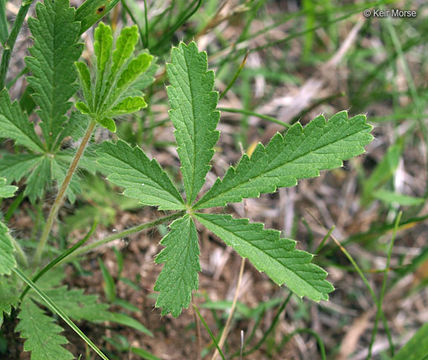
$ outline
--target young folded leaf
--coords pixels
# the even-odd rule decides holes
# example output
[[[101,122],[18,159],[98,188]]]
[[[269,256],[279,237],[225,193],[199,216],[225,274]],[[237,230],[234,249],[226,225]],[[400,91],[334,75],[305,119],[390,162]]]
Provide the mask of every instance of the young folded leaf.
[[[175,317],[179,316],[183,308],[187,308],[190,304],[192,291],[198,289],[198,272],[200,271],[198,238],[196,228],[192,219],[189,214],[175,221],[170,225],[170,232],[161,240],[160,244],[166,247],[156,256],[155,263],[165,263],[153,289],[160,292],[155,306],[162,308],[162,315],[170,313]]]
[[[14,250],[13,241],[9,233],[7,226],[0,222],[0,275],[10,275],[13,268],[15,268],[17,264],[14,255]]]
[[[210,162],[214,153],[213,148],[219,137],[219,132],[215,131],[220,114],[216,109],[219,94],[213,90],[214,82],[214,72],[207,70],[207,52],[199,52],[195,43],[191,42],[188,46],[181,42],[178,48],[173,48],[171,55],[171,64],[167,64],[167,72],[171,85],[166,88],[171,106],[170,117],[176,130],[174,132],[178,145],[177,151],[180,157],[182,174],[187,197],[187,203],[190,204],[195,200],[198,193],[205,181],[205,177],[210,168]]]
[[[320,176],[318,171],[336,168],[342,166],[343,161],[363,153],[366,145],[370,143],[373,138],[370,133],[372,126],[366,123],[366,118],[363,114],[350,118],[345,110],[336,114],[327,122],[324,116],[320,115],[303,128],[299,122],[293,125],[284,136],[277,133],[266,147],[259,144],[250,158],[245,153],[236,167],[230,167],[222,180],[218,179],[208,192],[202,197],[194,207],[196,209],[224,206],[228,203],[239,202],[244,198],[259,197],[261,193],[275,192],[277,188],[295,186],[298,179]]]
[[[67,339],[60,334],[63,330],[60,326],[54,323],[55,320],[38,307],[31,299],[25,298],[20,307],[21,310],[18,316],[19,320],[16,330],[21,333],[21,337],[26,339],[24,343],[24,351],[31,351],[31,360],[68,360],[74,359],[74,356],[62,346],[68,343]]]
[[[163,210],[181,210],[185,208],[182,198],[165,171],[163,170],[155,159],[150,160],[140,147],[132,148],[123,141],[119,141],[115,144],[110,142],[103,142],[97,150],[97,161],[100,166],[100,171],[107,175],[108,180],[117,185],[125,188],[124,195],[138,200],[145,205],[157,206]]]
[[[334,290],[333,286],[326,280],[327,272],[311,262],[313,255],[303,251],[295,249],[296,241],[290,239],[280,238],[280,232],[276,230],[265,230],[261,223],[249,223],[248,219],[234,219],[231,215],[215,214],[203,214],[194,214],[197,220],[219,237],[229,246],[233,247],[243,258],[248,258],[259,271],[264,272],[278,285],[286,284],[288,288],[301,297],[306,296],[315,301],[328,300],[328,293]]]
[[[147,106],[141,92],[143,87],[138,85],[139,81],[152,64],[153,56],[146,53],[142,53],[134,57],[133,53],[138,39],[138,30],[136,26],[123,28],[117,40],[113,52],[113,36],[112,29],[101,22],[95,31],[94,51],[97,59],[95,77],[95,84],[92,83],[90,72],[86,64],[81,62],[76,63],[85,102],[77,102],[76,107],[82,114],[86,114],[112,132],[116,132],[116,125],[112,117],[129,114],[141,110]]]
[[[69,0],[46,0],[42,3],[38,2],[36,6],[37,18],[30,18],[28,22],[34,40],[34,44],[30,51],[31,56],[25,59],[27,65],[32,74],[27,80],[34,91],[32,97],[39,108],[37,112],[41,120],[40,125],[48,150],[52,150],[57,145],[57,137],[61,132],[66,121],[66,113],[73,104],[69,101],[78,89],[77,76],[74,64],[79,58],[83,48],[83,44],[79,43],[80,23],[75,20],[75,9],[69,5]]]

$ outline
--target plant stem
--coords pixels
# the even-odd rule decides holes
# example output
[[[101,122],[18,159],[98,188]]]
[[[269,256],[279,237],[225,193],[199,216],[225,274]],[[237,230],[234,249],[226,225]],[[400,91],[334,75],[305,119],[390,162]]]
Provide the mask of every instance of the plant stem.
[[[40,261],[43,251],[48,239],[51,230],[59,209],[61,206],[67,189],[74,173],[77,168],[78,163],[84,152],[86,146],[96,125],[96,121],[92,120],[89,125],[76,153],[69,168],[50,211],[45,225],[41,236],[40,241],[37,247],[34,259],[34,264],[37,265]]]
[[[174,213],[170,215],[159,218],[153,221],[135,226],[121,232],[115,233],[103,239],[96,241],[81,248],[75,251],[66,258],[62,259],[61,263],[62,263],[85,253],[93,249],[110,242],[132,234],[139,232],[143,230],[148,229],[160,224],[174,220],[178,218],[184,214],[184,211],[179,211],[181,212]]]
[[[11,31],[8,37],[3,51],[0,69],[0,90],[4,88],[6,76],[9,65],[10,60],[17,37],[22,26],[29,9],[34,0],[24,0],[20,8]]]

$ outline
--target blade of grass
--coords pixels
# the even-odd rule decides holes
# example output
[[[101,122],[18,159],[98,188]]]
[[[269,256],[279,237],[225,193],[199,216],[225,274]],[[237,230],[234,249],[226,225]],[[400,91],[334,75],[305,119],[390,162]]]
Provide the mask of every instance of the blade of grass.
[[[192,2],[178,19],[174,25],[169,29],[167,33],[162,35],[161,40],[157,43],[150,49],[152,53],[159,49],[166,41],[168,41],[178,28],[179,28],[188,20],[194,15],[201,5],[202,4],[202,0],[197,0]],[[195,2],[197,4],[194,6]]]
[[[8,35],[7,21],[6,12],[6,0],[0,0],[0,42],[4,45],[5,45]]]
[[[220,94],[219,99],[220,100],[224,97],[233,85],[239,76],[246,63],[247,58],[248,56],[248,52],[247,52],[244,57],[238,69],[230,82],[224,91]]]
[[[390,334],[388,323],[387,325],[386,319],[381,307],[379,310],[379,304],[378,299],[373,289],[361,269],[350,254],[339,241],[335,236],[331,234],[332,239],[342,252],[347,258],[355,269],[368,289],[374,303],[375,304],[380,312],[380,316],[382,317],[382,321],[386,332]],[[308,210],[306,210],[317,223],[324,228],[323,224]],[[389,344],[391,348],[393,345],[391,341],[389,335],[387,340],[391,342]]]
[[[262,119],[281,125],[285,127],[285,128],[289,128],[291,125],[288,124],[269,116],[250,111],[249,110],[239,109],[230,108],[218,107],[217,109],[221,111],[233,113],[240,113],[246,115],[255,116]]]
[[[17,37],[23,25],[23,23],[30,7],[34,0],[24,0],[21,5],[10,33],[5,43],[1,61],[0,70],[0,89],[4,89],[6,76],[9,66],[10,59],[16,42]]]
[[[394,225],[394,229],[388,249],[387,254],[387,258],[382,284],[381,291],[379,296],[378,307],[377,311],[371,339],[368,352],[367,359],[371,359],[373,345],[377,334],[379,318],[381,318],[383,301],[385,294],[387,280],[390,267],[392,252],[396,236],[398,229],[398,225],[400,221],[402,216],[402,212],[400,211],[396,218]],[[392,342],[392,338],[389,332],[386,333],[391,337],[390,342],[392,344],[390,347],[392,358],[394,355],[394,347]]]
[[[86,344],[92,348],[101,358],[105,360],[109,360],[107,356],[84,334],[64,312],[61,308],[60,308],[30,279],[18,268],[14,268],[13,270],[18,277],[23,281],[39,295],[41,299],[45,302],[49,309],[60,317],[80,338],[84,340]]]
[[[78,256],[88,252],[93,249],[110,242],[127,236],[141,231],[147,229],[154,227],[160,224],[174,220],[178,218],[184,214],[184,210],[180,212],[174,213],[147,223],[141,224],[130,228],[121,232],[115,233],[103,239],[94,242],[83,247],[76,251],[67,258],[62,259],[61,264],[65,261],[69,261],[74,258]]]
[[[95,231],[98,223],[96,219],[91,228],[84,238],[83,238],[71,247],[63,252],[58,257],[53,260],[37,273],[31,280],[35,283],[39,279],[46,273],[71,254],[84,244],[85,244]],[[20,299],[22,301],[28,291],[29,291],[30,287],[28,285],[21,294]]]
[[[208,325],[205,320],[200,313],[196,305],[194,304],[193,303],[193,307],[197,314],[200,320],[204,326],[208,333],[210,337],[217,349],[219,353],[223,360],[225,360],[225,357],[218,344],[214,335],[210,329]]]

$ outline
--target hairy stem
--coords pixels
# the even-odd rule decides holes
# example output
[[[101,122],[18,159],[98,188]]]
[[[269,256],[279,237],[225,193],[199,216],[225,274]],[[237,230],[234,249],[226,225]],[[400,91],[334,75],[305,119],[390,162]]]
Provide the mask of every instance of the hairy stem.
[[[96,121],[92,120],[88,127],[84,136],[74,157],[65,177],[54,202],[51,208],[45,225],[41,236],[40,241],[37,247],[34,259],[34,264],[39,264],[43,251],[48,239],[51,230],[59,209],[61,206],[67,189],[74,173],[77,168],[79,161],[83,154],[86,146],[96,125]]]
[[[61,263],[62,263],[83,254],[88,252],[102,245],[106,244],[110,242],[127,236],[153,227],[176,219],[183,215],[184,215],[184,210],[176,213],[159,218],[153,221],[135,226],[121,232],[115,233],[103,239],[99,240],[87,245],[82,247],[71,254],[66,258],[62,259]]]
[[[22,26],[29,9],[34,0],[24,0],[22,3],[18,13],[11,31],[8,37],[3,51],[0,69],[0,90],[4,88],[6,76],[9,65],[10,60],[17,37]]]

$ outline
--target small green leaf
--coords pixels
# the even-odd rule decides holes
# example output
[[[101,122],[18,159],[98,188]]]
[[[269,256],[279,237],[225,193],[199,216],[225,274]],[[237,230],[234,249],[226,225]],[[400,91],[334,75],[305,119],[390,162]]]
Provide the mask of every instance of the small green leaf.
[[[363,181],[363,195],[361,200],[363,204],[369,204],[372,200],[374,191],[378,189],[386,183],[393,175],[397,169],[403,148],[403,141],[398,141],[397,143],[389,147],[385,155],[373,171],[369,178]]]
[[[89,108],[85,103],[81,102],[77,102],[75,105],[76,108],[83,114],[91,114],[91,110]]]
[[[224,206],[228,203],[239,202],[244,198],[257,197],[262,193],[274,192],[279,187],[290,187],[296,185],[298,179],[314,177],[319,176],[320,170],[331,169],[342,166],[343,161],[363,153],[366,145],[374,139],[370,133],[372,126],[366,123],[366,116],[358,115],[349,119],[346,110],[336,114],[327,122],[324,116],[320,115],[303,128],[299,122],[293,125],[284,136],[277,133],[266,147],[259,143],[251,157],[245,154],[236,167],[231,167],[222,180],[218,179],[208,192],[204,195],[194,207],[198,209],[211,207]]]
[[[143,349],[139,348],[132,347],[131,350],[131,352],[139,356],[140,358],[148,360],[162,360],[149,352]]]
[[[27,117],[21,110],[19,105],[16,101],[12,103],[10,100],[7,90],[4,89],[0,91],[0,138],[10,138],[14,140],[16,144],[22,145],[35,152],[44,152],[43,145],[34,130],[34,125],[30,122],[29,122]]]
[[[0,222],[0,275],[10,275],[13,268],[17,266],[14,254],[14,250],[13,241],[9,233],[7,226]]]
[[[54,319],[41,310],[31,299],[27,298],[21,304],[21,310],[18,316],[19,320],[16,330],[21,333],[21,337],[26,339],[24,343],[24,351],[31,351],[31,360],[70,360],[75,357],[61,345],[69,343],[65,337],[59,334],[64,331],[60,326],[54,323]]]
[[[149,336],[153,337],[153,333],[145,327],[142,323],[135,319],[125,314],[121,313],[107,312],[102,320],[114,322],[137,330]]]
[[[113,42],[113,38],[111,26],[107,26],[101,21],[98,26],[95,30],[94,39],[94,51],[96,56],[97,62],[97,72],[95,90],[95,101],[94,105],[95,109],[97,112],[102,103],[104,98],[104,93],[110,89],[106,89],[108,74],[108,69],[107,64],[111,57],[112,48]]]
[[[395,203],[404,206],[415,206],[423,204],[427,200],[419,197],[414,197],[400,194],[385,190],[377,190],[372,194],[374,198],[378,199],[382,201],[387,204],[391,204]]]
[[[92,99],[93,91],[91,83],[91,78],[90,74],[89,69],[86,63],[80,62],[76,62],[75,64],[78,71],[79,78],[84,97],[88,102],[88,106],[93,109],[93,104]]]
[[[111,55],[113,40],[112,30],[111,27],[106,25],[101,21],[98,26],[95,30],[94,39],[95,39],[94,46],[94,51],[97,61],[97,69],[100,74],[104,74],[106,70],[107,63],[110,59]]]
[[[133,113],[138,111],[146,107],[147,107],[147,105],[143,97],[128,97],[124,99],[120,102],[120,103],[114,106],[109,113],[110,116],[114,116]]]
[[[192,290],[198,289],[198,272],[200,271],[199,256],[199,248],[197,232],[193,221],[188,214],[182,218],[175,220],[170,226],[170,231],[161,241],[161,245],[166,246],[157,256],[155,260],[156,264],[165,263],[163,268],[155,284],[154,290],[160,292],[156,302],[156,307],[162,308],[162,315],[170,313],[175,317],[179,316],[183,308],[187,308],[191,302]]]
[[[219,132],[215,130],[219,119],[220,113],[216,109],[219,94],[213,90],[214,82],[214,73],[207,70],[207,53],[198,51],[197,45],[193,42],[188,45],[181,43],[178,48],[173,48],[171,55],[171,64],[167,64],[167,72],[171,84],[167,89],[169,100],[171,105],[170,116],[176,130],[174,132],[178,145],[177,150],[180,158],[184,184],[187,197],[187,203],[190,204],[195,200],[198,193],[205,181],[205,177],[210,168],[210,161],[214,153],[213,148],[219,137]]]
[[[174,185],[155,159],[151,160],[145,154],[142,149],[138,147],[132,148],[123,141],[119,141],[115,144],[110,142],[103,142],[97,150],[97,161],[100,167],[100,171],[107,175],[107,179],[111,182],[117,185],[125,188],[124,195],[138,200],[145,205],[157,206],[162,210],[180,210],[184,208],[183,200]]]
[[[117,87],[120,89],[126,88],[130,85],[142,74],[147,71],[151,64],[154,57],[146,53],[142,53],[128,63],[124,70],[121,74],[117,84]]]
[[[13,197],[18,188],[17,186],[7,185],[7,181],[6,178],[1,178],[0,176],[0,198],[4,198]]]
[[[243,257],[248,258],[259,271],[264,272],[278,285],[286,284],[289,289],[301,297],[306,296],[315,301],[328,300],[328,294],[335,288],[326,280],[327,272],[311,262],[313,255],[303,251],[295,249],[296,242],[290,239],[280,238],[280,232],[276,230],[264,230],[263,224],[257,223],[250,224],[247,219],[234,219],[231,215],[211,214],[203,214],[197,213],[195,218],[220,238],[229,246],[235,249],[237,253]]]
[[[28,22],[34,40],[34,44],[30,51],[31,56],[25,59],[26,63],[32,74],[27,80],[34,91],[32,97],[39,108],[37,112],[41,120],[40,126],[49,150],[54,146],[59,133],[63,130],[63,126],[66,119],[65,115],[72,104],[69,100],[77,90],[77,75],[74,63],[79,59],[84,45],[79,42],[80,23],[75,20],[75,9],[70,7],[69,0],[46,0],[42,3],[38,2],[36,6],[37,18],[30,18]]]
[[[116,125],[113,119],[106,117],[100,118],[97,122],[102,126],[110,131],[114,133],[116,132]]]
[[[138,27],[135,25],[123,28],[116,42],[116,47],[113,53],[113,63],[111,73],[112,77],[116,74],[125,62],[133,53],[139,37],[138,32]]]

